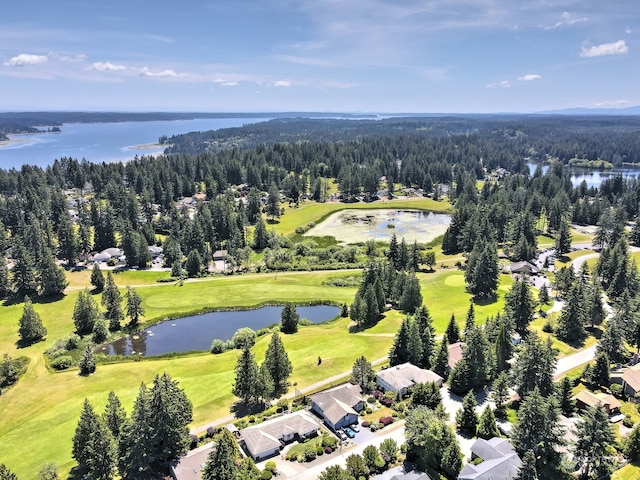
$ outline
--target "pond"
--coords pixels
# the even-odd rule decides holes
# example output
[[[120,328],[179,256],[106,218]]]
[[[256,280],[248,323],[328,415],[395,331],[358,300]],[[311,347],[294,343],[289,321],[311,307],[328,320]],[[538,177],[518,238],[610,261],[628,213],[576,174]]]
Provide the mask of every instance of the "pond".
[[[235,332],[242,327],[248,327],[254,330],[258,330],[280,322],[282,306],[266,306],[258,309],[237,311],[220,311],[168,320],[136,333],[99,347],[97,351],[109,355],[128,355],[135,354],[143,356],[160,355],[165,353],[209,350],[213,340],[217,338],[225,341],[231,339]],[[301,320],[306,319],[314,323],[322,323],[336,318],[340,313],[340,308],[332,305],[316,305],[314,306],[297,306],[297,312]]]
[[[451,221],[451,215],[415,210],[371,209],[347,209],[332,214],[326,219],[305,233],[306,236],[333,236],[338,242],[353,243],[370,240],[389,242],[394,232],[399,240],[404,237],[405,241],[409,244],[415,241],[419,243],[427,243],[444,234]]]
[[[588,188],[593,187],[600,188],[603,181],[619,175],[626,179],[640,177],[640,167],[626,166],[616,167],[609,169],[600,170],[574,167],[570,168],[571,176],[571,180],[573,187],[578,187],[584,180]],[[529,168],[530,175],[534,174],[538,164],[529,161],[527,164]],[[542,165],[542,169],[543,175],[548,169],[549,165]]]

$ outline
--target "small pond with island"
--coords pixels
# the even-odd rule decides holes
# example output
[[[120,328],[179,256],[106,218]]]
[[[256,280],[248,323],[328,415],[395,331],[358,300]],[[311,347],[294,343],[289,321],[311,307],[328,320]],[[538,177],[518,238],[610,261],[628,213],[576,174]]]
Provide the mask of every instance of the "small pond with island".
[[[279,323],[283,306],[265,306],[257,309],[247,310],[218,311],[168,320],[148,327],[143,330],[98,347],[96,352],[108,355],[132,355],[147,356],[194,351],[208,351],[214,339],[230,340],[238,329],[245,327],[257,330]],[[313,323],[323,323],[334,319],[340,315],[340,307],[331,305],[296,306],[299,319],[305,319]]]

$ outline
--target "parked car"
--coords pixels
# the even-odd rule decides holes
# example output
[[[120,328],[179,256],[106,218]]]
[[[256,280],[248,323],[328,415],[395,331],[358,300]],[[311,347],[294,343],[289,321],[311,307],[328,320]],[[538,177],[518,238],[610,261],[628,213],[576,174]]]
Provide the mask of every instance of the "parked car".
[[[349,438],[354,438],[355,436],[355,431],[348,427],[346,427],[345,426],[344,431]]]
[[[351,425],[350,427],[354,432],[358,433],[360,430],[360,428],[358,424],[353,424],[355,425]]]
[[[340,439],[344,441],[348,438],[346,434],[343,430],[338,430],[336,433]]]

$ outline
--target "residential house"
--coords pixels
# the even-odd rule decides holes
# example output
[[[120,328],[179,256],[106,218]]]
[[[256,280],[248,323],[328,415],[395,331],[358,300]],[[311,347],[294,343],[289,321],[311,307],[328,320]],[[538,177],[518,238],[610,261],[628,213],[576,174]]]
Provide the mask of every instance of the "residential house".
[[[458,480],[513,480],[517,475],[522,462],[509,440],[495,437],[488,440],[478,439],[471,445],[472,460],[479,458],[483,461],[477,464],[471,463],[466,464],[460,472],[458,476]]]
[[[431,478],[428,474],[421,472],[413,470],[414,471],[404,472],[404,467],[396,467],[386,471],[381,474],[369,478],[372,480],[431,480]]]
[[[311,410],[318,414],[330,428],[336,430],[358,422],[358,412],[364,408],[365,400],[362,396],[360,386],[347,383],[347,384],[317,393],[311,396]]]
[[[295,440],[299,440],[317,435],[320,426],[314,417],[305,411],[298,411],[291,414],[284,415],[264,422],[260,424],[240,430],[241,444],[249,455],[256,461],[262,460],[278,453],[283,446],[287,443]]]
[[[510,265],[510,270],[512,274],[527,275],[536,275],[539,273],[539,269],[531,263],[526,261],[521,261],[519,262],[515,262]]]
[[[443,382],[443,378],[429,370],[419,368],[408,362],[378,372],[376,376],[376,382],[378,386],[386,391],[390,391],[397,394],[406,395],[410,387],[418,383],[425,383],[434,382],[439,388]]]
[[[183,457],[171,464],[170,469],[171,475],[174,480],[201,480],[202,476],[202,471],[206,464],[208,456],[212,449],[213,443],[207,443],[207,444],[190,451]]]
[[[628,396],[632,398],[640,391],[640,363],[627,368],[622,371],[622,375],[611,375],[612,382],[622,384],[624,393]]]
[[[147,246],[153,260],[159,257],[163,252],[163,248],[156,245]]]
[[[448,367],[449,371],[453,369],[458,362],[462,359],[462,353],[464,348],[466,344],[463,342],[456,342],[448,346]]]
[[[604,393],[594,393],[588,390],[581,390],[575,397],[577,408],[596,407],[600,407],[604,409],[608,415],[616,414],[620,413],[621,404],[613,395]]]

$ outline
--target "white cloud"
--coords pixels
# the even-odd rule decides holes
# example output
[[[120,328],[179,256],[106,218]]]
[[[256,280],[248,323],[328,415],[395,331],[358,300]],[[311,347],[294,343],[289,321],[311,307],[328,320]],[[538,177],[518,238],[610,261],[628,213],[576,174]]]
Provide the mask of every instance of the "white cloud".
[[[518,78],[519,81],[530,81],[537,80],[542,78],[541,75],[537,74],[526,74],[526,75],[519,77]]]
[[[545,30],[550,30],[565,26],[575,25],[574,24],[587,22],[589,19],[586,17],[576,17],[568,12],[562,12],[560,20],[553,24],[544,26],[545,25],[540,26]]]
[[[187,74],[179,73],[175,72],[174,70],[168,69],[158,72],[151,72],[147,67],[143,67],[140,72],[140,76],[152,77],[163,78],[172,78],[183,77]]]
[[[503,80],[503,81],[491,83],[491,84],[486,85],[487,88],[494,88],[499,87],[504,88],[508,88],[512,85],[511,84],[509,80]]]
[[[625,33],[628,35],[632,34],[633,32],[633,31],[630,27],[626,27],[625,29]]]
[[[213,82],[220,85],[225,86],[238,86],[239,84],[239,82],[238,81],[234,81],[219,79],[215,79]]]
[[[628,48],[624,40],[620,40],[616,42],[602,44],[589,47],[583,46],[580,55],[582,57],[596,57],[612,55],[619,55],[628,53]]]
[[[623,107],[631,105],[631,101],[625,99],[621,99],[619,100],[608,100],[597,102],[594,103],[594,106],[601,108],[616,108]]]
[[[53,59],[63,62],[70,62],[74,63],[79,62],[86,60],[87,56],[85,54],[69,55],[65,54],[61,54],[54,52],[50,52],[48,56]]]
[[[127,70],[128,69],[124,65],[114,64],[108,62],[94,62],[89,69],[103,72],[107,71],[111,71],[111,72]]]
[[[291,82],[288,80],[279,80],[274,83],[275,88],[276,87],[287,87],[291,86]]]
[[[39,64],[44,63],[48,61],[48,57],[43,55],[24,54],[24,53],[13,57],[8,61],[3,63],[5,66],[14,67],[20,67]]]

